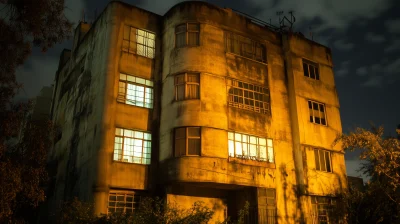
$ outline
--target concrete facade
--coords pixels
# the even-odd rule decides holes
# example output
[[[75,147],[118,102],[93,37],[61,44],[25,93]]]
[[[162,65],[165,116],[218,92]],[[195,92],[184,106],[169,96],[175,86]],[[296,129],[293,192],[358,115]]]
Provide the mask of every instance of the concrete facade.
[[[333,141],[342,130],[330,49],[294,33],[274,31],[232,11],[202,2],[186,2],[175,5],[163,17],[120,2],[111,2],[93,24],[80,24],[76,30],[73,49],[64,51],[60,59],[60,65],[56,75],[52,108],[52,119],[60,129],[49,157],[53,172],[49,203],[55,209],[60,202],[76,196],[83,200],[95,202],[95,214],[105,214],[111,211],[111,195],[120,194],[127,198],[131,195],[161,195],[183,207],[190,207],[195,201],[202,201],[216,211],[212,221],[221,221],[228,216],[234,217],[247,200],[251,205],[250,223],[312,223],[326,219],[318,211],[317,198],[331,196],[346,189],[347,183],[344,154],[340,144],[332,145]],[[127,87],[130,81],[121,81],[125,74],[147,82],[139,85],[149,97],[143,97],[145,104],[139,100],[127,101],[128,93],[140,94]],[[248,55],[228,50],[228,35],[252,44],[254,54]],[[252,89],[250,100],[233,103],[234,82]],[[177,155],[178,128],[186,127],[185,155]],[[180,75],[185,78],[185,94],[192,94],[189,99],[179,100],[177,82]],[[186,45],[177,47],[182,43],[177,38],[177,27],[186,23]],[[151,139],[120,137],[122,128],[140,135],[151,134]],[[232,140],[234,147],[228,139],[243,134],[259,142],[254,147],[242,140]],[[310,61],[319,78],[306,77],[304,68]],[[254,99],[258,90],[262,92],[264,113],[257,108]],[[133,140],[132,149],[141,148],[141,156],[128,156],[129,140]],[[198,87],[188,84],[189,74],[195,74],[199,81],[194,81]],[[195,126],[199,128],[198,140],[188,137]],[[267,156],[263,154],[263,140],[268,142]],[[309,101],[315,102],[320,109],[309,109]],[[144,153],[151,144],[151,156]],[[121,102],[121,90],[126,92]],[[236,153],[229,154],[232,146]],[[140,42],[143,34],[146,43]],[[240,151],[244,146],[249,151]]]

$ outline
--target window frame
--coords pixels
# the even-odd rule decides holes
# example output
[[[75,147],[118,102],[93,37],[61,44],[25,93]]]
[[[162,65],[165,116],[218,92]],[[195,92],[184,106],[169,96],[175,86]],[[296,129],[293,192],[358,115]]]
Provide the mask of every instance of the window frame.
[[[122,45],[122,51],[132,54],[134,54],[151,59],[154,59],[156,56],[156,37],[157,37],[156,33],[151,31],[135,27],[130,25],[124,24],[123,30]],[[144,46],[143,47],[143,52],[147,52],[139,55],[138,50],[138,45]],[[125,39],[125,29],[129,27],[129,35],[128,39]],[[144,43],[148,43],[148,40],[153,40],[154,42],[153,47],[152,47]],[[143,44],[138,42],[138,36],[144,37],[143,38]],[[154,35],[154,39],[151,39],[146,35],[150,34]],[[135,37],[133,38],[131,37],[132,31],[133,28]],[[125,41],[126,42],[128,43],[128,47],[126,49],[124,46]],[[150,48],[152,51],[152,57],[148,54]],[[139,31],[143,31],[145,35],[139,35]],[[134,49],[130,47],[133,42],[135,46],[135,48]]]
[[[323,103],[317,101],[311,100],[307,100],[308,107],[309,111],[309,120],[311,123],[326,126],[328,126],[327,116],[326,105]],[[320,116],[316,117],[314,113],[315,112],[314,108],[314,104],[316,104],[318,105],[318,109],[319,115],[321,115],[321,111],[324,115],[324,117],[323,118]],[[317,121],[316,118],[318,118],[320,119],[320,123],[315,122]],[[325,123],[324,125],[321,120],[324,119]],[[321,110],[321,105],[324,111],[322,111]],[[311,109],[310,107],[311,104]],[[312,117],[312,122],[311,120]]]
[[[329,173],[333,173],[332,160],[332,153],[331,151],[319,148],[314,148],[315,168],[316,171]],[[321,153],[323,154],[324,170],[323,167],[320,165],[322,164],[321,157]],[[326,156],[328,153],[328,160],[330,161],[327,161]],[[329,171],[328,168],[328,164],[329,166]]]
[[[175,48],[192,47],[200,46],[200,36],[201,26],[199,22],[184,22],[186,23],[181,23],[175,26],[174,33],[175,34],[174,45]],[[189,33],[197,33],[198,41],[199,42],[195,45],[189,45]],[[177,34],[181,34],[182,33],[186,33],[185,36],[185,44],[181,46],[177,46]],[[189,24],[197,24],[198,28],[198,30],[189,30]],[[177,28],[183,25],[187,26],[186,27],[185,31],[183,31],[177,32]]]
[[[200,100],[201,90],[200,82],[201,83],[200,77],[201,77],[199,72],[187,72],[183,73],[176,74],[172,77],[174,77],[174,83],[175,95],[174,100],[176,101],[195,100]],[[189,98],[187,94],[188,90],[188,85],[197,85],[198,87],[198,98]],[[183,85],[184,87],[184,98],[182,99],[178,99],[178,86],[180,86]],[[198,79],[198,83],[194,82],[189,82],[188,79],[188,75],[196,75]],[[184,82],[182,83],[178,83],[178,77],[184,75]]]
[[[267,64],[267,50],[266,45],[262,43],[263,42],[251,38],[232,31],[226,30],[224,30],[224,32],[225,52],[228,53],[234,54],[260,63]],[[250,57],[244,53],[248,53],[245,49],[244,45],[247,44],[243,39],[243,38],[249,40],[247,41],[251,42],[251,47],[253,51],[252,53],[252,57]],[[240,52],[238,53],[231,49],[234,49],[234,45],[232,43],[235,41],[239,42],[238,47]],[[257,49],[261,49],[261,60],[258,59],[257,53]],[[229,39],[231,44],[229,47],[228,40]]]
[[[126,163],[130,164],[147,165],[151,165],[152,155],[152,132],[140,130],[117,127],[115,128],[114,139],[113,161]],[[128,138],[136,140],[142,140],[141,153],[141,157],[133,156],[132,154],[132,162],[126,161],[124,160],[125,138]],[[125,136],[124,132],[126,131],[139,132],[143,133],[143,138],[131,137]],[[149,142],[150,146],[149,153],[145,153],[145,142]],[[121,150],[121,156],[118,152],[119,149],[115,149],[117,144],[121,144],[120,152]],[[141,163],[135,162],[134,162],[134,158],[140,158]],[[122,134],[122,135],[117,134],[117,129],[121,129],[123,133]],[[145,139],[144,135],[149,133],[150,139]],[[117,142],[117,138],[122,138],[122,142]],[[149,154],[149,158],[145,157],[145,154]],[[147,160],[148,158],[149,162],[150,163],[142,162]],[[117,156],[117,159],[114,158]],[[134,148],[134,144],[132,147]],[[134,153],[134,151],[131,152]],[[121,159],[118,158],[121,157]]]
[[[317,63],[303,58],[302,60],[303,74],[304,76],[309,78],[315,80],[319,81],[320,79],[320,73],[319,64]],[[312,67],[314,71],[314,77],[311,77],[310,67]],[[306,73],[307,70],[307,75]],[[306,64],[306,68],[305,66]]]
[[[271,115],[271,104],[270,89],[261,85],[245,82],[239,80],[227,78],[228,96],[228,105],[232,107],[256,112],[264,114]],[[245,96],[245,91],[252,94],[254,98],[250,98]],[[242,95],[237,95],[234,93],[236,88],[237,91],[241,91]],[[246,99],[249,102],[253,102],[253,105],[245,104]],[[235,102],[235,96],[240,101],[239,99],[242,99],[242,102]],[[253,90],[249,88],[246,89],[245,86],[253,86]],[[255,94],[258,94],[258,97],[262,97],[262,99],[256,99]],[[257,88],[262,91],[255,91],[256,87]],[[256,107],[256,103],[260,103],[258,107]],[[235,87],[235,82],[237,84]],[[263,100],[266,99],[266,101]]]
[[[113,214],[117,213],[118,214],[116,210],[118,208],[122,208],[117,206],[120,202],[118,200],[118,196],[124,196],[124,202],[123,200],[124,205],[123,209],[123,213],[126,213],[126,211],[128,207],[126,207],[127,202],[130,203],[127,200],[127,196],[132,196],[132,206],[133,207],[129,208],[133,210],[129,213],[132,214],[137,209],[140,204],[140,203],[142,196],[139,192],[133,191],[123,191],[115,190],[111,190],[108,192],[107,209],[107,214]],[[112,201],[111,198],[114,194],[116,198],[115,201]],[[139,197],[139,201],[135,201],[135,196]],[[114,206],[110,206],[110,203],[115,203],[115,205]],[[111,209],[115,210],[112,212],[109,210]]]
[[[311,205],[312,216],[316,223],[320,223],[320,217],[326,217],[326,221],[322,220],[324,223],[328,223],[328,224],[332,223],[330,219],[331,219],[332,215],[332,211],[336,204],[335,198],[327,196],[315,195],[310,195]],[[321,199],[323,198],[328,201],[327,203],[323,203],[318,201],[319,197]],[[326,211],[321,213],[320,214],[320,210],[322,210],[322,209]],[[320,206],[324,206],[321,209]]]
[[[264,137],[252,135],[249,134],[232,131],[228,131],[227,134],[228,134],[227,138],[228,142],[228,157],[235,158],[246,159],[253,160],[261,162],[265,162],[273,164],[275,164],[275,153],[273,139],[271,138]],[[240,141],[236,141],[236,134],[244,135],[247,136],[248,142],[244,142],[242,136],[240,142],[242,148],[242,152],[244,151],[243,147],[243,143],[248,144],[247,154],[247,158],[244,157],[243,153],[242,154],[243,157],[237,157],[237,155],[236,144],[236,143]],[[251,137],[256,138],[256,147],[257,157],[256,159],[252,159],[250,155],[250,145],[255,145],[249,142]],[[265,139],[265,147],[266,159],[264,160],[260,159],[260,152],[261,154],[260,145],[260,139]],[[233,141],[234,152],[234,156],[231,156],[230,151],[230,146],[229,141]],[[272,149],[272,159],[270,159],[269,154],[268,152],[271,147]],[[233,139],[229,139],[229,135],[231,132],[233,135]],[[272,142],[271,146],[268,144],[269,140]]]
[[[123,73],[120,73],[119,79],[118,82],[118,87],[117,102],[124,103],[124,104],[134,106],[141,107],[149,109],[153,109],[154,107],[154,82],[155,81],[148,79]],[[143,103],[143,106],[131,103],[126,103],[129,101],[127,96],[128,88],[128,84],[143,87],[144,89]],[[152,100],[148,101],[152,103],[147,103],[146,99],[147,89],[151,89],[151,99]],[[143,79],[145,84],[137,82],[136,82],[136,79]],[[146,103],[152,105],[149,107],[146,106]],[[135,81],[131,81],[127,79],[129,79],[130,76],[130,79],[135,80]],[[124,92],[121,91],[122,88],[124,88]],[[121,83],[123,83],[124,87],[121,86]],[[122,78],[125,76],[125,79]]]
[[[195,156],[193,157],[201,156],[202,154],[202,127],[200,126],[185,126],[181,127],[177,127],[173,129],[174,149],[174,157],[186,157]],[[185,139],[185,155],[178,155],[179,153],[177,149],[177,139],[176,133],[178,129],[185,129],[185,137],[178,139]],[[189,153],[189,139],[199,139],[200,143],[199,147],[199,151],[198,155],[190,154]],[[189,136],[189,129],[192,128],[198,128],[200,133],[198,137],[196,136]]]

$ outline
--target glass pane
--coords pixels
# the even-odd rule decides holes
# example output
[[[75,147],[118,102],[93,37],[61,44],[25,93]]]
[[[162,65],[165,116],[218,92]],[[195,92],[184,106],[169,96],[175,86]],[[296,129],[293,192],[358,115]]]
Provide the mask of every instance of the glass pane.
[[[188,136],[191,137],[200,137],[200,128],[198,127],[189,127],[188,130]]]
[[[241,138],[242,140],[241,134],[237,133],[235,133],[235,141],[241,141]]]
[[[234,140],[234,133],[232,132],[228,132],[228,139],[233,140]]]
[[[176,100],[184,100],[185,98],[185,85],[177,85],[176,88]]]
[[[121,72],[120,76],[120,80],[126,80],[127,76],[126,74],[122,74]]]
[[[229,155],[231,157],[235,157],[234,146],[234,141],[230,140],[228,141]]]
[[[316,170],[320,170],[320,164],[319,159],[318,150],[314,150],[314,153],[316,165]]]
[[[133,132],[134,131],[125,129],[124,132],[124,136],[129,137],[133,137]]]
[[[188,26],[188,31],[199,31],[199,24],[193,23],[189,23]]]
[[[267,161],[267,152],[266,147],[262,146],[259,146],[259,150],[260,156],[259,154],[259,159],[263,161]]]
[[[145,82],[147,86],[151,86],[152,88],[153,84],[153,81],[147,80]]]
[[[190,82],[199,83],[199,74],[187,74],[187,81]]]
[[[177,34],[176,35],[176,47],[182,47],[186,45],[186,32],[181,33]]]
[[[137,83],[145,85],[146,81],[145,83],[145,79],[141,78],[138,78],[137,76],[136,81]]]
[[[143,139],[144,132],[143,134],[143,132],[135,131],[134,134],[135,139],[136,138]]]
[[[259,144],[259,145],[264,146],[266,146],[266,139],[264,138],[258,138]]]
[[[116,128],[116,130],[115,135],[122,136],[123,136],[123,129],[119,128]]]
[[[197,32],[188,32],[188,45],[191,46],[198,46],[199,44],[199,33]]]
[[[199,85],[195,84],[188,84],[187,87],[187,99],[199,99]]]
[[[175,139],[175,156],[182,156],[186,155],[186,139],[184,138],[180,139]]]
[[[269,144],[267,144],[269,147],[273,147],[273,143],[272,139],[267,139],[267,143]]]
[[[243,155],[242,148],[242,144],[243,143],[239,142],[236,141],[235,143],[236,155]]]
[[[321,150],[319,154],[320,158],[320,163],[321,171],[326,171],[326,166],[325,155],[323,151]]]
[[[128,75],[127,77],[127,81],[131,82],[135,82],[135,77],[133,76]]]
[[[274,161],[274,157],[273,148],[272,147],[268,147],[268,162],[273,163]]]
[[[250,153],[249,151],[249,156],[253,157],[257,157],[257,146],[253,144],[250,144],[250,150],[249,148]]]
[[[250,136],[250,143],[253,144],[257,144],[257,138],[253,136]],[[265,143],[265,138],[264,141]],[[261,143],[260,142],[260,144],[261,144]]]
[[[325,152],[326,166],[326,170],[327,172],[331,172],[331,167],[330,156],[330,152]]]
[[[177,26],[176,27],[175,32],[177,33],[182,32],[186,32],[186,24],[182,24]]]
[[[175,136],[176,140],[178,138],[185,138],[186,136],[186,128],[179,128],[175,129]]]
[[[188,155],[200,155],[200,141],[201,143],[200,139],[190,139],[189,137],[188,142]]]
[[[151,134],[147,133],[144,133],[144,139],[147,140],[151,140]]]

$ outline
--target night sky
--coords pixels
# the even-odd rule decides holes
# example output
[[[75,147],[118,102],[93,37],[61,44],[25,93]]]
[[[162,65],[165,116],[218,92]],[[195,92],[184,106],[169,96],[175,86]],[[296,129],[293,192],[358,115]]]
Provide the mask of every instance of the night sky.
[[[214,0],[209,2],[218,6],[235,9],[267,22],[271,21],[276,26],[278,21],[277,11],[284,11],[285,16],[292,9],[296,18],[294,30],[302,32],[306,37],[311,39],[310,31],[313,35],[313,40],[332,49],[335,77],[339,99],[343,131],[347,132],[355,127],[369,128],[371,123],[377,126],[383,125],[387,135],[394,135],[396,127],[400,122],[400,0],[394,0],[281,0],[250,0],[246,1],[234,0]],[[70,39],[42,54],[39,49],[34,49],[33,53],[23,66],[17,70],[17,80],[25,86],[16,99],[20,100],[35,97],[43,86],[50,86],[53,82],[58,64],[59,55],[64,48],[70,49],[72,44]],[[110,0],[66,0],[66,16],[75,23],[74,28],[85,10],[87,22],[93,21],[95,11],[99,14]],[[167,10],[180,1],[172,0],[126,0],[125,2],[158,14],[163,15]],[[346,153],[346,162],[348,175],[359,176],[358,169],[359,162],[357,153]]]

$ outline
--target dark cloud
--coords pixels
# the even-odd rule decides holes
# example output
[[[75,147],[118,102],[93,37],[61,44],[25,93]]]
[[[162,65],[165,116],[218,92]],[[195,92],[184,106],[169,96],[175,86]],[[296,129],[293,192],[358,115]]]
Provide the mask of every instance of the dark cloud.
[[[339,50],[348,51],[353,49],[355,45],[352,43],[348,42],[343,39],[340,39],[335,41],[334,40],[333,45],[334,47]]]
[[[365,38],[368,42],[375,43],[380,43],[385,42],[386,38],[382,35],[373,33],[374,32],[368,32],[365,37]]]
[[[385,25],[388,31],[388,32],[393,33],[395,33],[400,34],[400,19],[391,19],[386,21],[385,20]]]
[[[357,68],[356,73],[356,74],[360,76],[364,76],[367,75],[368,71],[367,67],[365,66]]]

